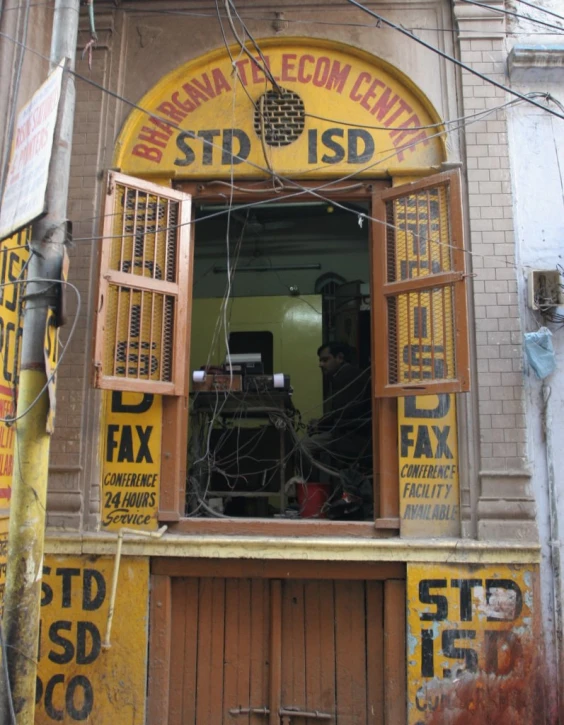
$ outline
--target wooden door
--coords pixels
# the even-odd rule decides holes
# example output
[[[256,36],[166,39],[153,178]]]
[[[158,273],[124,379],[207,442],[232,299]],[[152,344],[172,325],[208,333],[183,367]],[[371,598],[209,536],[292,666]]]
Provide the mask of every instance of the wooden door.
[[[291,579],[172,577],[170,587],[170,661],[168,683],[168,719],[164,719],[162,708],[150,708],[149,723],[155,725],[150,713],[160,711],[158,725],[289,725],[310,725],[317,722],[329,722],[338,725],[405,725],[405,593],[403,581]]]

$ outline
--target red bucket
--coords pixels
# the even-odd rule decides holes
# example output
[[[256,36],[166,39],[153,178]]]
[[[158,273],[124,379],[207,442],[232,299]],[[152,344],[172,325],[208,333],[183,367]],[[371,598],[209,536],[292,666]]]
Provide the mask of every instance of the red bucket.
[[[326,518],[326,513],[321,511],[329,497],[330,489],[329,484],[313,482],[296,483],[297,500],[300,507],[300,512],[299,514],[301,518]]]

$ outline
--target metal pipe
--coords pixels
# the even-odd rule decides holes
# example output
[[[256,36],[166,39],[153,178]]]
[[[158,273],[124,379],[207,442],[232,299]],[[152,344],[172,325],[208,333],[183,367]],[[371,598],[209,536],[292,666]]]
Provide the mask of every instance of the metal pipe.
[[[120,529],[117,536],[117,542],[111,586],[108,615],[105,635],[101,648],[105,651],[111,648],[111,631],[113,620],[117,590],[119,572],[124,535],[128,534],[160,539],[167,529],[167,525],[164,525],[155,532],[131,529],[125,527]]]
[[[564,664],[563,631],[564,621],[562,595],[561,545],[559,533],[558,503],[554,465],[552,430],[552,415],[550,407],[551,387],[543,381],[541,391],[543,403],[543,428],[547,469],[547,486],[548,492],[550,544],[555,633],[555,649],[558,687],[555,688],[558,712],[562,715],[563,706],[561,689],[564,684]]]
[[[47,214],[32,224],[32,236],[21,353],[20,378],[17,415],[24,415],[17,423],[9,530],[4,615],[3,622],[9,678],[19,725],[33,725],[35,718],[35,705],[41,586],[43,562],[50,434],[46,431],[50,400],[46,390],[33,405],[47,381],[44,346],[48,310],[58,304],[58,285],[33,280],[44,279],[61,280],[62,267],[67,228],[67,208],[75,103],[74,76],[66,72],[63,77],[58,117],[54,135],[45,203]],[[73,69],[77,43],[79,12],[79,0],[55,0],[50,56],[52,71],[64,58],[68,68]],[[0,678],[0,709],[7,707],[7,694]]]

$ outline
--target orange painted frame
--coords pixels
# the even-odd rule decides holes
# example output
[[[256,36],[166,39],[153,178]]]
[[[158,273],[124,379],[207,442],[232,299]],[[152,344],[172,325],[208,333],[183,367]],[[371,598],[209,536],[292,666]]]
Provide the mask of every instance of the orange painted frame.
[[[106,183],[99,271],[94,344],[94,384],[97,388],[168,395],[187,395],[187,371],[185,363],[185,346],[182,342],[189,333],[189,309],[187,297],[180,292],[189,286],[191,270],[191,198],[187,194],[116,172],[109,172]],[[110,282],[120,286],[163,293],[176,298],[175,313],[173,378],[171,382],[128,379],[102,374],[102,362],[105,345],[105,303]],[[170,283],[125,273],[110,269],[110,261],[112,229],[115,215],[113,211],[117,184],[146,193],[179,202],[177,273],[177,283]]]
[[[462,392],[468,391],[470,386],[470,365],[469,354],[465,257],[460,175],[457,170],[426,177],[420,181],[375,193],[373,198],[372,215],[381,222],[372,224],[373,239],[373,324],[372,333],[375,396],[379,398]],[[455,316],[454,322],[455,338],[455,354],[457,379],[405,385],[389,383],[389,354],[378,355],[378,351],[385,350],[388,354],[389,326],[387,310],[387,299],[401,293],[421,291],[440,286],[449,286],[453,287]],[[453,271],[389,283],[386,278],[387,262],[387,241],[386,202],[420,191],[439,187],[446,186],[450,190],[449,203],[450,236],[449,243],[452,247],[452,261]]]
[[[163,437],[162,480],[175,482],[161,487],[159,521],[170,524],[177,533],[218,533],[234,535],[265,534],[277,536],[296,535],[334,536],[339,534],[357,537],[383,537],[396,535],[399,528],[399,500],[397,430],[397,406],[385,400],[373,400],[373,419],[379,423],[373,426],[374,443],[375,495],[379,508],[375,522],[338,522],[277,520],[267,521],[244,519],[217,520],[211,519],[183,519],[185,494],[187,422],[188,400],[184,397],[163,398]],[[389,187],[386,182],[379,180],[354,184],[324,183],[325,194],[330,194],[333,199],[342,201],[363,200],[373,203],[374,197]],[[233,193],[233,201],[239,203],[255,200],[258,192],[262,200],[296,198],[297,188],[291,185],[281,190],[274,190],[270,181],[240,182]],[[225,203],[223,187],[211,182],[180,182],[178,187],[189,194],[194,202],[198,201]],[[192,224],[190,251],[190,275],[193,271],[194,238],[195,230]],[[185,365],[189,366],[189,351],[191,319],[187,324],[187,351]],[[303,182],[301,186],[314,190],[319,187],[319,182]],[[190,310],[192,297],[192,277],[190,276],[188,305]]]

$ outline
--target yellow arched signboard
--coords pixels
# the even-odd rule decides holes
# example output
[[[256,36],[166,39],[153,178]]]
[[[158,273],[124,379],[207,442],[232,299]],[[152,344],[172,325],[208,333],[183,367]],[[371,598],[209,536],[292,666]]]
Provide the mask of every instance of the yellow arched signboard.
[[[418,167],[439,166],[445,159],[444,145],[435,125],[440,120],[425,97],[407,78],[389,65],[358,49],[327,41],[294,38],[260,41],[266,62],[278,85],[277,89],[248,57],[233,49],[233,63],[224,49],[210,53],[169,73],[139,103],[146,112],[135,110],[130,116],[117,142],[115,165],[127,174],[204,178],[235,175],[239,178],[264,176],[271,169],[281,176],[306,177],[333,177],[351,174],[375,177],[400,173]]]

